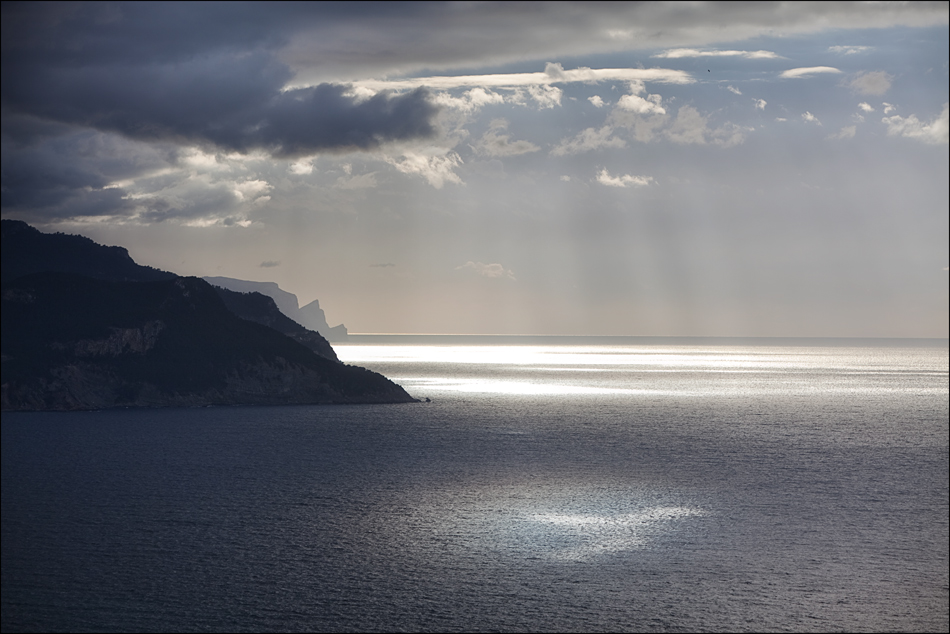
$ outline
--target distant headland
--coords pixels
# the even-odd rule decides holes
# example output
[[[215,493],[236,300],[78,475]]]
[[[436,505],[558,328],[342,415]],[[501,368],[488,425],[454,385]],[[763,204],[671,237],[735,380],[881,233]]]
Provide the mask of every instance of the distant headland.
[[[320,306],[319,300],[315,300],[300,308],[297,296],[282,289],[275,282],[257,282],[225,277],[206,277],[201,278],[217,287],[240,293],[258,293],[271,298],[281,313],[308,329],[319,333],[330,342],[339,342],[346,341],[348,332],[345,325],[341,324],[333,327],[329,327],[324,311]]]

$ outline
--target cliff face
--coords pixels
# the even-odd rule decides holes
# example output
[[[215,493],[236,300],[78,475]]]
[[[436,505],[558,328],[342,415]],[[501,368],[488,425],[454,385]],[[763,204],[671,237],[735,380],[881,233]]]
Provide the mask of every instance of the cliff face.
[[[280,312],[298,324],[310,330],[318,333],[329,341],[333,342],[346,341],[348,333],[346,327],[342,324],[333,327],[329,326],[324,312],[319,305],[319,301],[315,300],[300,308],[297,296],[281,289],[275,282],[257,282],[225,277],[204,277],[203,279],[218,287],[240,293],[259,293],[273,299]]]
[[[144,283],[106,281],[60,273],[39,273],[4,284],[2,292],[2,409],[7,410],[61,410],[135,406],[407,402],[413,400],[402,388],[376,373],[325,358],[270,328],[241,319],[228,310],[214,289],[199,278],[186,278]]]

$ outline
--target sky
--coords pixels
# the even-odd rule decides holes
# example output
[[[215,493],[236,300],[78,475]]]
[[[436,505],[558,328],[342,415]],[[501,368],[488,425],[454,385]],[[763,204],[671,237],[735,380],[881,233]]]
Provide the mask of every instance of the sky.
[[[343,322],[351,332],[683,336],[948,337],[948,3],[902,3],[169,3],[155,3],[3,3],[2,16],[2,217],[127,247],[135,261],[177,273],[275,282],[305,303],[318,298],[331,325]]]

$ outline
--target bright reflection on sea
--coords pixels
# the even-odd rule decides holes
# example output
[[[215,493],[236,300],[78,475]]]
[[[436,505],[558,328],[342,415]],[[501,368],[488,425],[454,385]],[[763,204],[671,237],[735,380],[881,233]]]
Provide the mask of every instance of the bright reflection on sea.
[[[705,514],[702,510],[685,507],[653,507],[639,512],[613,516],[603,515],[544,513],[525,518],[522,529],[533,547],[549,557],[564,560],[582,560],[601,555],[642,548],[652,539],[676,529],[676,524],[671,521]]]
[[[779,361],[757,358],[753,355],[732,353],[706,354],[659,348],[612,346],[532,346],[528,345],[508,346],[499,345],[485,346],[417,345],[338,345],[336,349],[341,359],[350,363],[391,362],[395,361],[425,363],[456,363],[529,366],[591,366],[655,366],[675,368],[698,366],[709,368],[749,368],[774,366]]]
[[[451,378],[429,377],[393,376],[392,379],[404,386],[437,391],[495,394],[528,395],[635,394],[651,393],[647,390],[641,390],[577,385],[505,380]]]
[[[429,557],[429,544],[440,544],[461,557],[475,556],[488,557],[510,564],[520,560],[547,560],[553,562],[575,562],[622,558],[646,550],[654,552],[680,548],[683,543],[697,543],[705,529],[701,519],[714,515],[694,492],[618,486],[606,482],[579,484],[555,477],[551,480],[531,479],[506,483],[497,481],[488,486],[451,487],[429,491],[411,504],[426,520],[425,524],[401,526],[395,529],[395,535],[412,534],[422,529],[429,537],[405,548],[420,551],[419,557]]]
[[[823,348],[756,346],[576,345],[413,345],[337,344],[335,348],[341,360],[382,372],[414,394],[424,396],[453,393],[550,396],[579,395],[667,395],[683,397],[736,395],[749,396],[783,393],[820,394],[855,394],[930,393],[934,390],[932,378],[948,376],[948,359],[927,349],[903,348]]]

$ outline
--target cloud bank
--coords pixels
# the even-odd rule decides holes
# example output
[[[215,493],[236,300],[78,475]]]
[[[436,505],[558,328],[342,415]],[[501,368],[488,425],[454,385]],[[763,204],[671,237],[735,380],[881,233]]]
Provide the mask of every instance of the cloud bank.
[[[222,150],[246,153],[260,149],[276,157],[299,157],[321,151],[362,150],[374,149],[387,142],[430,138],[435,132],[433,120],[438,110],[423,87],[402,95],[382,92],[362,101],[347,95],[348,86],[327,84],[285,91],[281,89],[290,72],[266,56],[252,55],[240,60],[218,58],[179,64],[153,64],[142,66],[96,66],[84,68],[25,68],[3,72],[3,107],[10,112],[117,133],[133,139],[212,146]]]
[[[948,131],[950,131],[950,104],[944,103],[942,112],[929,123],[922,122],[914,115],[905,118],[897,115],[883,118],[882,121],[887,127],[888,136],[902,136],[933,145],[948,144]]]

